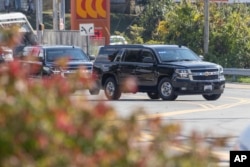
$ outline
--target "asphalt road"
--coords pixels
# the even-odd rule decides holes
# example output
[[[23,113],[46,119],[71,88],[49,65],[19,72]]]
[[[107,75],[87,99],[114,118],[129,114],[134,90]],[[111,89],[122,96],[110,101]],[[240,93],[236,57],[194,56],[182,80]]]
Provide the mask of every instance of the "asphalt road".
[[[102,91],[99,96],[86,94],[89,101],[94,103],[101,100],[104,101],[114,107],[120,117],[126,117],[139,110],[144,110],[146,114],[137,118],[139,122],[149,118],[160,117],[162,121],[166,123],[175,122],[180,123],[183,129],[182,134],[183,137],[189,137],[190,132],[195,131],[201,133],[211,133],[213,138],[225,136],[230,136],[227,145],[224,149],[216,151],[227,166],[229,158],[229,151],[234,149],[235,144],[239,135],[242,131],[250,122],[250,112],[249,108],[250,102],[250,85],[233,83],[226,83],[226,88],[220,99],[216,101],[207,101],[200,95],[184,96],[180,96],[174,101],[150,100],[145,93],[129,94],[122,94],[121,100],[113,101],[107,101]]]

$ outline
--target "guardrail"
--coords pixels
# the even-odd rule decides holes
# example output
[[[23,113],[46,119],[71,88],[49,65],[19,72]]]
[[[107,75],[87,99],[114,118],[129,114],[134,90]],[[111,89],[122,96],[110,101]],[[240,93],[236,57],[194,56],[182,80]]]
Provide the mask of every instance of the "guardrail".
[[[224,74],[227,75],[242,76],[250,76],[250,69],[245,69],[231,68],[224,68]]]
[[[231,68],[224,68],[224,75],[230,75],[232,76],[232,80],[235,81],[238,75],[239,76],[250,76],[250,69],[245,69]]]

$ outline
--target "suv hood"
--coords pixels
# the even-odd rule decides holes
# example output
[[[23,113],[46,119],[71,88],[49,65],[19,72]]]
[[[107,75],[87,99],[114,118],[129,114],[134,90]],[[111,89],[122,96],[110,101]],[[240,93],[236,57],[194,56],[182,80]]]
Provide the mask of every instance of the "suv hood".
[[[94,64],[92,62],[80,61],[71,61],[66,64],[69,66],[91,66]],[[46,62],[46,66],[57,66],[57,63],[53,62]]]
[[[88,71],[92,71],[93,64],[92,62],[78,61],[71,61],[67,63],[67,67],[63,68],[63,69],[67,70],[74,71],[80,68],[81,67],[85,67]],[[53,62],[49,63],[47,62],[45,66],[52,67],[58,67],[58,65],[57,64]]]
[[[190,68],[206,68],[213,67],[217,66],[217,64],[209,62],[203,61],[177,61],[173,62],[162,62],[162,64],[166,64],[176,66]]]

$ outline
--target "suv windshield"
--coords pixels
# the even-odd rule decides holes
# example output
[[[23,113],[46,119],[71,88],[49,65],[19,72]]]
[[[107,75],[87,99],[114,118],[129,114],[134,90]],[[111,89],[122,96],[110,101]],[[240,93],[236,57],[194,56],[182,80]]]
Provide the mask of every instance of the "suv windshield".
[[[48,49],[46,52],[46,61],[51,62],[53,62],[61,58],[68,58],[69,60],[82,61],[89,61],[89,60],[86,54],[79,49],[73,48],[57,48],[55,49]]]
[[[180,61],[195,61],[200,60],[198,56],[192,51],[188,49],[178,48],[156,48],[155,50],[157,51],[160,57],[160,60],[165,62]]]

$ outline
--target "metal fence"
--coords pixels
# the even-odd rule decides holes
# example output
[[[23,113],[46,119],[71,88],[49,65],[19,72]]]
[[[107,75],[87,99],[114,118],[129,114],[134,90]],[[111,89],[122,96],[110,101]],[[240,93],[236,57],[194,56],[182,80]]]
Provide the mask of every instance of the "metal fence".
[[[232,81],[236,81],[238,76],[245,76],[249,77],[250,75],[250,69],[246,69],[232,68],[224,68],[224,75],[228,75],[232,76]]]
[[[50,30],[44,30],[43,32],[42,43],[44,44],[53,45],[57,44],[62,45],[73,45],[81,47],[84,51],[90,55],[96,55],[98,50],[98,47],[105,44],[105,38],[103,37],[99,38],[95,38],[87,36],[81,36],[78,30],[73,31],[71,30],[58,31]]]
[[[231,68],[225,68],[224,70],[224,74],[227,75],[244,76],[250,76],[250,69],[245,69]]]

